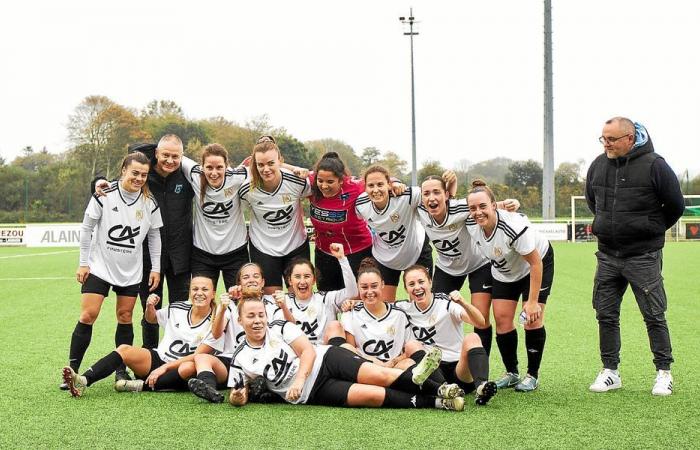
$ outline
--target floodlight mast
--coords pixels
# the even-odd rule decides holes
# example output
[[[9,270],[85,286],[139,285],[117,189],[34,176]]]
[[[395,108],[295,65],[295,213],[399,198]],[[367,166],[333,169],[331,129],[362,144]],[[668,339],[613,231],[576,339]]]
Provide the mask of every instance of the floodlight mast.
[[[415,95],[414,72],[414,61],[413,40],[413,36],[420,34],[414,31],[413,28],[414,23],[417,23],[413,14],[411,7],[408,18],[402,16],[398,19],[404,24],[408,24],[408,32],[402,33],[410,37],[410,53],[411,75],[411,100],[412,122],[412,171],[411,180],[412,186],[417,186],[417,173],[416,150],[416,132],[415,109]]]

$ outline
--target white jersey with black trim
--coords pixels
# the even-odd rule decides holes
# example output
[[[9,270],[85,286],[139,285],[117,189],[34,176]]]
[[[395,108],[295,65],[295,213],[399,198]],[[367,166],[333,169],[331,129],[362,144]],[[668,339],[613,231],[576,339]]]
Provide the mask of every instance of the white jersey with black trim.
[[[101,197],[96,194],[90,199],[85,214],[98,222],[92,234],[88,264],[91,273],[114,286],[131,286],[141,282],[143,273],[143,248],[142,244],[151,228],[157,229],[163,225],[158,204],[152,196],[145,196],[141,191],[133,196],[134,200],[126,200],[125,195],[131,194],[122,192],[117,180],[104,189],[105,196]]]
[[[231,357],[234,351],[244,339],[245,333],[242,327],[238,321],[238,315],[237,306],[232,302],[224,312],[224,331],[222,336],[218,339],[214,339],[210,332],[202,343],[209,345],[221,354],[219,356]],[[269,322],[279,319],[283,319],[281,308],[278,307],[270,294],[263,297],[263,302]]]
[[[337,315],[341,312],[341,305],[347,299],[355,297],[358,293],[356,280],[354,274],[347,258],[341,258],[339,262],[346,288],[339,290],[313,293],[310,299],[303,301],[297,298],[293,293],[286,296],[286,304],[293,316],[296,324],[300,326],[312,344],[319,345],[323,343],[323,337],[327,326],[330,321],[336,320]],[[280,311],[275,318],[283,318],[283,313]]]
[[[356,208],[357,214],[365,219],[373,234],[372,256],[383,265],[395,270],[403,270],[415,263],[420,255],[425,240],[425,230],[418,220],[416,209],[421,203],[421,192],[419,187],[408,187],[399,197],[390,196],[384,209],[379,211],[370,199],[367,193],[360,194],[356,202]]]
[[[419,309],[415,302],[402,301],[395,303],[396,307],[403,310],[409,318],[410,326],[414,338],[420,341],[427,347],[437,347],[441,350],[443,355],[442,360],[446,362],[459,361],[464,333],[463,329],[462,314],[464,310],[461,306],[452,301],[446,294],[438,293],[433,295],[432,303],[423,311]]]
[[[218,188],[214,188],[206,184],[202,185],[201,176],[203,172],[201,166],[187,157],[182,158],[182,169],[193,188],[195,195],[193,242],[194,246],[210,254],[220,255],[229,253],[245,245],[247,241],[247,232],[243,212],[238,194],[238,190],[248,177],[246,168],[226,169],[222,185]],[[206,190],[203,202],[200,193],[202,189]]]
[[[419,219],[438,254],[436,265],[447,274],[454,276],[459,276],[468,274],[488,263],[487,259],[480,253],[466,228],[465,222],[469,216],[468,206],[465,199],[449,199],[446,216],[442,223],[437,223],[422,204],[417,209]]]
[[[275,321],[270,323],[262,346],[258,347],[253,346],[245,339],[233,354],[227,386],[239,389],[251,380],[260,376],[264,377],[268,389],[286,399],[286,393],[293,383],[299,369],[300,360],[291,346],[292,342],[304,335],[303,331],[295,324],[283,321]],[[328,346],[320,346],[315,348],[316,355],[312,369],[303,386],[301,396],[291,403],[299,404],[307,401],[321,368],[324,356]]]
[[[482,228],[471,219],[468,223],[468,230],[482,254],[489,258],[491,265],[491,270],[493,278],[499,281],[508,283],[518,281],[530,273],[530,266],[522,255],[526,255],[537,249],[542,259],[550,247],[549,241],[533,228],[527,217],[519,213],[502,210],[496,210],[497,216],[497,223],[493,233],[487,239]]]
[[[386,303],[387,311],[383,317],[376,317],[367,310],[363,303],[357,303],[351,311],[343,313],[341,321],[345,330],[354,336],[356,346],[361,355],[374,357],[382,361],[387,361],[402,354],[405,343],[412,338],[409,326],[408,318],[405,313],[392,304]]]
[[[246,181],[241,187],[238,192],[239,197],[249,203],[252,211],[249,234],[251,243],[258,249],[266,252],[272,256],[284,256],[303,244],[307,238],[306,230],[303,219],[301,200],[310,195],[311,187],[308,180],[296,176],[286,169],[282,169],[282,179],[275,192],[267,192],[260,186],[255,189],[251,189],[250,180]]]
[[[191,323],[191,312],[193,305],[189,302],[173,302],[168,307],[156,311],[157,322],[165,331],[156,351],[163,362],[170,362],[194,353],[198,346],[210,332],[212,317],[211,313],[197,324]],[[220,342],[213,341],[209,345],[214,348],[222,347]]]

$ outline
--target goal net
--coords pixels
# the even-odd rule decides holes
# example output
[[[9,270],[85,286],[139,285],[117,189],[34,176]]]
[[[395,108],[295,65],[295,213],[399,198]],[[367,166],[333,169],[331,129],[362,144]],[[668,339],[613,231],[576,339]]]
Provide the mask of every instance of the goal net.
[[[700,195],[684,195],[685,209],[683,216],[679,219],[677,223],[666,232],[666,241],[691,241],[696,240],[700,241]],[[570,236],[571,242],[582,242],[595,241],[595,237],[592,233],[593,214],[588,210],[584,196],[571,196],[571,231]]]

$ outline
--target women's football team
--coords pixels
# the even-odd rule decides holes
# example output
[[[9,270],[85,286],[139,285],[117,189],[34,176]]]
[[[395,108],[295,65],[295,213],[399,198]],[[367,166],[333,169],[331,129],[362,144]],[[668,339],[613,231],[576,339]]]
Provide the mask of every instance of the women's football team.
[[[210,402],[223,403],[227,386],[229,403],[238,407],[250,402],[281,402],[352,407],[429,408],[463,411],[466,395],[473,393],[475,405],[486,405],[499,389],[511,388],[526,393],[539,387],[539,370],[545,343],[544,310],[553,283],[554,249],[517,210],[518,200],[498,201],[483,180],[474,181],[466,199],[457,199],[455,173],[427,177],[420,186],[405,186],[380,165],[369,166],[361,178],[353,177],[335,152],[325,153],[311,171],[286,164],[273,136],[261,136],[245,164],[231,168],[226,149],[219,144],[206,145],[198,162],[181,156],[181,168],[194,192],[194,221],[189,298],[172,300],[167,308],[159,309],[160,297],[152,293],[145,305],[144,320],[163,328],[164,334],[156,349],[134,347],[131,318],[142,276],[144,241],[152,266],[148,282],[154,290],[160,280],[161,208],[149,192],[147,180],[151,161],[138,151],[124,157],[119,180],[100,186],[89,202],[81,229],[80,263],[76,275],[81,287],[81,313],[70,342],[69,363],[62,371],[65,390],[80,398],[88,386],[115,373],[117,391],[187,391]],[[80,365],[91,340],[92,326],[111,287],[117,297],[116,349],[79,374]],[[506,372],[497,381],[488,380],[492,334],[491,311],[496,328],[496,341]],[[521,378],[517,356],[518,332],[514,322],[521,297],[523,302],[519,320],[524,329],[528,369]],[[310,220],[315,230],[314,263],[304,223],[302,199],[310,200]],[[227,290],[216,300],[215,289],[221,273]],[[395,299],[400,281],[408,294],[407,302]],[[466,301],[459,292],[467,278],[471,296]],[[167,134],[159,143],[180,144],[179,137]],[[251,213],[249,230],[243,218],[244,203]],[[475,332],[464,334],[464,323],[472,326]]]

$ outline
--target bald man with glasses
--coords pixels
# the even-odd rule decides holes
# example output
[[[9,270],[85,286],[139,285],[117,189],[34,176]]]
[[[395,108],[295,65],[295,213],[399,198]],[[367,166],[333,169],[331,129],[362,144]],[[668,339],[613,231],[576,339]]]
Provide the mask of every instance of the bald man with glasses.
[[[589,209],[595,215],[592,230],[598,241],[597,264],[593,292],[593,305],[599,325],[599,344],[603,368],[589,389],[594,392],[606,392],[623,386],[618,370],[621,343],[619,321],[622,296],[630,284],[645,322],[657,373],[652,391],[652,395],[670,395],[674,387],[670,369],[673,361],[670,336],[665,316],[667,301],[662,274],[662,253],[666,230],[675,224],[684,211],[684,201],[676,175],[662,157],[655,153],[651,139],[643,126],[623,117],[614,117],[606,122],[599,140],[604,147],[604,152],[593,161],[587,173],[585,194]]]

